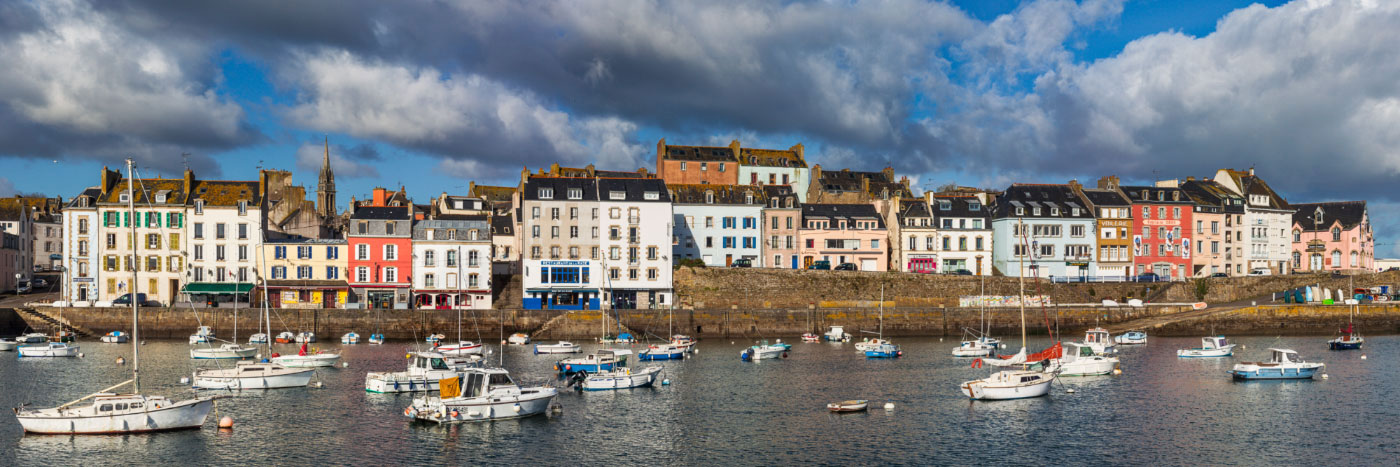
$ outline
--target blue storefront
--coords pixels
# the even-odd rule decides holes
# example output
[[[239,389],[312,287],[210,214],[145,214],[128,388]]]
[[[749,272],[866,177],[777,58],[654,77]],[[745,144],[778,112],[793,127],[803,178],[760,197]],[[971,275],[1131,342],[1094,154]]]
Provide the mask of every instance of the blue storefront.
[[[583,310],[600,308],[600,289],[597,284],[601,277],[592,261],[582,260],[525,260],[523,266],[523,289],[522,308],[527,309],[546,309]]]

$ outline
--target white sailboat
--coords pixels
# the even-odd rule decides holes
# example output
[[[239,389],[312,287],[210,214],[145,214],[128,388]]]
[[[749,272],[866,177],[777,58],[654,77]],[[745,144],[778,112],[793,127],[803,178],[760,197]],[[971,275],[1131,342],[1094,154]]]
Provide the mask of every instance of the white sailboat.
[[[214,397],[202,397],[176,402],[161,396],[144,395],[140,393],[138,322],[139,314],[139,300],[132,300],[132,379],[55,408],[35,409],[15,408],[15,416],[26,432],[49,434],[123,434],[197,428],[202,426],[213,407]],[[128,159],[128,210],[134,213],[132,162]],[[128,384],[132,384],[132,392],[128,394],[110,393]],[[137,284],[137,271],[133,270],[132,284]],[[92,404],[79,406],[83,401],[90,400]],[[137,224],[132,223],[133,237]]]
[[[457,341],[454,343],[443,343],[440,338],[436,341],[434,351],[441,353],[447,356],[458,356],[477,355],[483,353],[483,344],[474,342],[462,340],[461,331],[461,309],[457,308]]]
[[[960,387],[963,394],[973,400],[1002,400],[1038,397],[1048,394],[1050,387],[1056,376],[1054,373],[1040,370],[1032,370],[1027,362],[1026,347],[1025,299],[1024,276],[1024,256],[1022,256],[1021,266],[1018,270],[1020,289],[1021,350],[1010,359],[992,358],[977,360],[998,367],[1008,367],[1019,366],[1019,369],[1007,369],[994,372],[986,378],[964,382]],[[1023,223],[1018,222],[1018,228],[1021,232],[1021,241],[1025,243],[1025,232]]]
[[[983,357],[992,355],[1001,345],[1001,340],[989,336],[990,328],[986,320],[986,313],[985,300],[979,300],[980,308],[980,327],[975,331],[964,328],[964,335],[972,338],[962,341],[959,346],[952,350],[952,356],[959,357]],[[985,276],[982,276],[981,295],[985,297]]]
[[[190,358],[195,359],[243,359],[255,357],[257,351],[256,347],[246,347],[238,344],[238,336],[237,332],[239,315],[237,294],[235,290],[234,299],[234,330],[232,340],[225,343],[216,348],[207,346],[202,348],[194,348],[190,350]],[[209,331],[207,336],[210,340],[214,338],[213,331]],[[201,326],[200,331],[206,331],[209,327]],[[191,336],[192,344],[195,336]]]

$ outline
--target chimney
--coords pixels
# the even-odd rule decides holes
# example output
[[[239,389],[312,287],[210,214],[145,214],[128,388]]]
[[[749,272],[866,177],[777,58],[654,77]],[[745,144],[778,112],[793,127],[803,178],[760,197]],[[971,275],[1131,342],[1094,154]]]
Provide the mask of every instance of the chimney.
[[[596,177],[596,170],[594,164],[590,163],[585,168],[586,171],[589,178],[593,178]]]
[[[1174,179],[1167,180],[1156,181],[1154,185],[1157,187],[1168,188],[1179,188],[1180,184],[1178,180]]]
[[[375,187],[372,192],[371,206],[387,206],[387,189],[380,187]]]
[[[1248,171],[1248,172],[1250,176],[1254,176],[1255,175],[1255,171],[1254,167],[1251,166]]]
[[[887,181],[895,181],[894,175],[894,171],[891,166],[887,166],[881,171],[884,175]]]
[[[907,176],[903,176],[900,181],[903,186],[904,186],[906,190],[910,190],[912,194],[912,190],[910,186],[910,181]]]
[[[520,181],[522,185],[527,182],[530,176],[530,172],[527,167],[522,167],[521,178],[520,176]]]
[[[1083,191],[1083,187],[1076,179],[1072,179],[1068,182],[1068,186],[1077,194],[1082,195]]]
[[[805,149],[802,143],[799,143],[789,148],[789,150],[795,152],[799,161],[805,162]]]
[[[470,181],[468,186],[468,190],[467,194],[470,196],[477,196],[475,192],[475,186],[476,186],[474,181]]]
[[[1189,182],[1190,181],[1195,181],[1195,177],[1193,176],[1188,176],[1186,180]]]
[[[1097,181],[1097,187],[1100,189],[1117,190],[1119,185],[1119,179],[1116,175],[1104,176]]]
[[[869,183],[870,181],[868,177],[863,177],[861,180],[861,189],[862,193],[869,193]]]
[[[187,197],[191,195],[194,184],[194,174],[191,169],[186,168],[183,175],[183,180],[184,192]]]

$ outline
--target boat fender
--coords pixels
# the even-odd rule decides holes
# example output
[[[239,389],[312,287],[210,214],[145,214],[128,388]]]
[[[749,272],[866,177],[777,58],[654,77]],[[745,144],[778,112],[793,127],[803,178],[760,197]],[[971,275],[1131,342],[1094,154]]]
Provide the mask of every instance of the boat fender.
[[[398,381],[395,381],[393,385],[394,389],[396,390],[400,389],[400,385]]]
[[[789,356],[787,352],[783,352],[780,357],[785,359]]]
[[[413,408],[411,407],[407,407],[409,408],[405,408],[404,413],[407,416],[411,417],[415,414],[413,414]]]
[[[459,413],[457,410],[453,410],[451,413],[451,417],[454,418],[458,418],[460,414]]]
[[[981,358],[977,358],[973,360],[971,364],[971,368],[982,368],[983,366],[983,361]]]
[[[520,412],[522,408],[521,408],[520,404],[517,403],[512,406],[512,410],[517,413],[519,413]]]

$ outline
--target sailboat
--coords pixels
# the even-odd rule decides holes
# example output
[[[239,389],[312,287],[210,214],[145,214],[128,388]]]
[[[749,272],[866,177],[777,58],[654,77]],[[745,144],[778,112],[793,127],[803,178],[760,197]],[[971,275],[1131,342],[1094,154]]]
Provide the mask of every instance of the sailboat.
[[[14,413],[25,432],[49,434],[122,434],[198,428],[202,426],[213,407],[214,397],[202,397],[176,402],[161,396],[142,395],[140,390],[138,322],[139,312],[139,300],[132,300],[132,378],[84,397],[54,408],[40,409],[16,408]],[[128,196],[128,211],[134,213],[132,161],[127,159]],[[128,384],[132,384],[132,392],[128,394],[109,393]],[[132,284],[137,284],[138,267],[132,271]],[[135,236],[136,223],[131,223],[132,235]],[[93,401],[90,405],[78,405],[87,400]]]
[[[646,349],[638,353],[638,358],[645,361],[658,360],[683,359],[690,347],[691,343],[678,343],[674,336],[672,342],[668,343],[651,345]],[[673,309],[668,309],[668,329],[667,334],[671,336],[672,328],[672,323]]]
[[[234,300],[234,331],[232,340],[221,345],[217,348],[207,347],[190,349],[190,355],[191,359],[242,359],[254,357],[257,351],[256,347],[244,347],[238,343],[238,302],[237,295],[235,291]],[[207,335],[210,340],[214,338],[212,330]],[[204,330],[208,327],[201,326],[199,330]],[[191,336],[192,342],[195,336]]]
[[[992,355],[995,350],[1000,347],[1001,342],[998,338],[989,337],[990,329],[986,319],[986,301],[979,298],[981,324],[975,332],[964,327],[964,335],[972,338],[961,342],[959,346],[952,350],[952,355],[956,357],[983,357]],[[985,298],[985,276],[982,276],[982,295]]]
[[[462,340],[461,333],[461,309],[457,308],[457,341],[452,344],[441,344],[440,339],[434,351],[438,352],[446,356],[463,356],[475,354],[481,354],[483,351],[483,344]]]
[[[872,340],[868,339],[855,344],[856,350],[864,352],[874,349],[880,346],[890,344],[888,340],[883,339],[883,283],[882,285],[881,292],[879,329],[878,337]],[[870,331],[860,331],[867,333]]]
[[[1017,354],[1009,358],[992,358],[975,360],[972,366],[977,367],[984,362],[993,366],[1007,368],[1019,365],[1020,369],[1009,369],[997,371],[982,379],[967,381],[961,384],[960,388],[963,394],[973,400],[1002,400],[1038,397],[1048,394],[1050,387],[1056,376],[1053,372],[1031,369],[1028,361],[1038,361],[1042,359],[1057,358],[1061,347],[1058,343],[1036,355],[1035,359],[1028,359],[1026,352],[1025,290],[1024,281],[1024,254],[1018,272],[1020,287],[1021,347]],[[1024,224],[1018,222],[1018,228],[1021,232],[1021,241],[1025,242]]]
[[[382,345],[385,341],[385,337],[381,329],[381,324],[380,309],[376,308],[376,322],[375,331],[369,338],[369,343],[372,345]]]
[[[264,359],[259,362],[240,361],[232,368],[199,368],[193,373],[192,386],[196,389],[226,389],[231,390],[254,389],[270,389],[300,387],[306,386],[314,373],[314,368],[290,368],[281,364]],[[266,327],[264,337],[271,334],[270,314],[266,294],[266,284],[264,280],[261,322]],[[263,267],[261,249],[257,249],[258,253],[259,271]],[[268,354],[272,353],[271,344],[268,342]]]
[[[897,358],[902,356],[902,350],[896,345],[887,340],[883,339],[883,317],[884,287],[882,283],[880,299],[879,318],[879,337],[864,349],[866,358]],[[861,344],[857,344],[858,349]]]
[[[1359,332],[1355,330],[1353,319],[1355,312],[1355,305],[1353,305],[1348,316],[1348,322],[1345,328],[1339,329],[1340,336],[1328,341],[1329,350],[1352,350],[1361,349],[1364,344],[1364,339]]]

